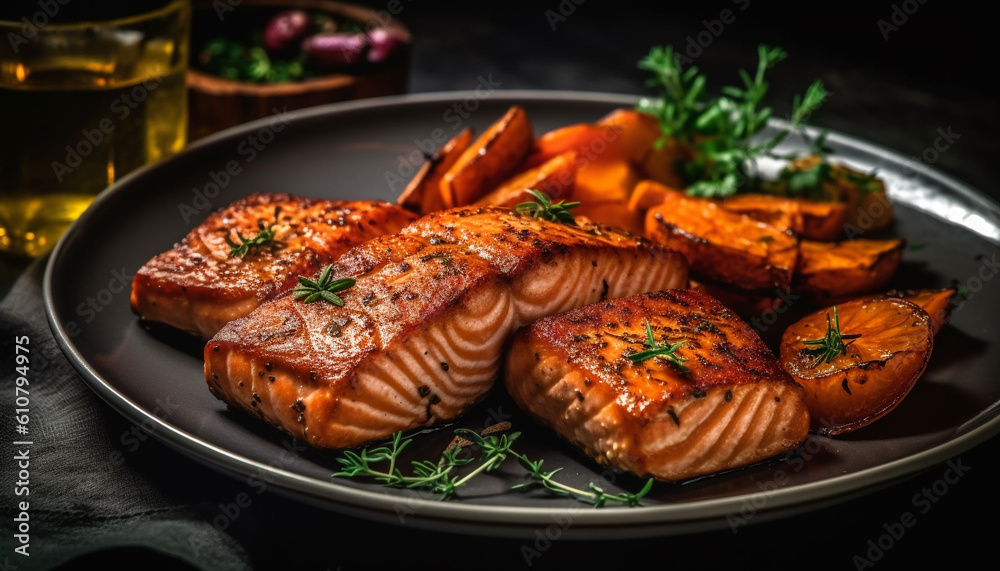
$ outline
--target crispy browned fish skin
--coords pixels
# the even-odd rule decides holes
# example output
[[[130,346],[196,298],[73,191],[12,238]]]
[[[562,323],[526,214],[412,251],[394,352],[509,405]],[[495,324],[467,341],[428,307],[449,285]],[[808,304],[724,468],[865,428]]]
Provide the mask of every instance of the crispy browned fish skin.
[[[807,437],[810,419],[803,393],[752,329],[714,298],[694,290],[669,290],[599,303],[537,321],[517,332],[507,357],[505,387],[520,407],[602,464],[665,481],[676,481],[746,465],[792,450]],[[646,349],[645,320],[651,324],[657,344],[686,342],[675,351],[688,373],[662,356],[635,363],[626,357]]]
[[[506,341],[518,326],[541,317],[604,299],[688,284],[686,266],[681,255],[643,240],[596,226],[574,227],[536,220],[505,209],[467,207],[433,213],[412,224],[397,235],[381,237],[351,250],[335,263],[333,278],[355,277],[357,285],[340,293],[344,308],[324,302],[306,304],[286,295],[227,325],[205,348],[205,373],[211,392],[231,405],[250,412],[314,446],[333,448],[353,447],[406,430],[454,418],[485,397],[497,378]]]
[[[236,201],[211,215],[170,250],[155,256],[140,269],[133,278],[131,300],[132,310],[145,320],[163,323],[209,339],[226,323],[249,312],[263,302],[294,286],[298,275],[311,275],[353,246],[380,235],[395,233],[417,216],[386,201],[333,201],[300,197],[285,193],[257,193]],[[230,256],[232,246],[225,239],[241,243],[235,232],[250,240],[260,232],[258,220],[266,226],[273,222],[277,245],[253,248],[245,257]]]

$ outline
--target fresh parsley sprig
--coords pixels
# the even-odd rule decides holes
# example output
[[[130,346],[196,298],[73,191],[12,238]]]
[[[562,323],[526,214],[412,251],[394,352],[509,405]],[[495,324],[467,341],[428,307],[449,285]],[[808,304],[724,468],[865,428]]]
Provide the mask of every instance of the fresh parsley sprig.
[[[740,69],[741,86],[726,86],[721,89],[722,95],[711,99],[705,96],[706,79],[695,66],[684,70],[670,47],[654,47],[638,66],[653,73],[652,83],[661,87],[660,99],[642,99],[637,108],[658,117],[663,137],[657,144],[662,146],[664,138],[672,138],[691,151],[691,158],[683,166],[689,194],[707,197],[722,197],[735,194],[741,185],[754,178],[758,159],[773,155],[774,150],[791,132],[798,131],[806,119],[821,106],[829,94],[819,80],[813,82],[802,96],[794,98],[788,127],[763,142],[757,142],[755,138],[767,124],[773,113],[771,108],[763,104],[769,85],[766,79],[767,72],[788,56],[782,48],[759,45],[758,62],[754,75]]]
[[[847,355],[847,348],[862,334],[852,334],[846,335],[841,333],[837,306],[833,306],[833,322],[827,312],[827,331],[824,337],[818,339],[804,340],[802,344],[816,349],[809,349],[817,354],[817,358],[809,367],[814,368],[823,363],[830,363],[838,356],[842,354]],[[850,340],[845,344],[843,340]]]
[[[299,282],[293,290],[294,299],[301,300],[305,303],[312,303],[321,299],[339,307],[343,307],[345,301],[335,293],[348,289],[356,284],[356,280],[348,278],[333,280],[331,276],[332,265],[328,265],[323,268],[318,279],[313,280],[303,276],[298,277]]]
[[[571,209],[580,205],[580,202],[566,202],[562,200],[553,203],[549,197],[540,191],[533,189],[526,190],[535,197],[535,201],[521,203],[515,206],[515,211],[529,214],[534,218],[572,225],[576,224],[575,219],[570,212]]]
[[[646,350],[634,354],[626,355],[628,359],[637,364],[649,359],[660,356],[664,357],[686,374],[689,370],[683,363],[689,359],[677,355],[676,351],[687,342],[685,339],[673,344],[667,343],[663,345],[657,344],[650,324],[647,319],[645,325],[647,335],[647,339],[645,344]]]
[[[511,486],[514,490],[539,484],[558,495],[568,496],[597,507],[603,507],[610,501],[636,507],[654,485],[651,478],[639,493],[609,494],[591,482],[586,491],[557,482],[553,476],[561,469],[542,472],[542,460],[533,463],[527,456],[511,448],[519,436],[520,432],[484,435],[468,429],[456,429],[457,442],[444,450],[437,462],[425,460],[411,461],[412,475],[405,475],[398,466],[400,453],[411,443],[412,439],[403,440],[400,431],[394,434],[389,444],[371,449],[363,448],[360,452],[346,451],[337,460],[342,468],[333,477],[371,477],[387,486],[426,489],[446,500],[453,498],[457,490],[478,475],[499,468],[509,456],[515,457],[520,465],[528,471],[528,481]],[[459,473],[460,467],[479,462],[471,471]],[[461,453],[474,446],[478,451],[477,455],[465,456]],[[388,468],[380,469],[375,464],[389,462]]]

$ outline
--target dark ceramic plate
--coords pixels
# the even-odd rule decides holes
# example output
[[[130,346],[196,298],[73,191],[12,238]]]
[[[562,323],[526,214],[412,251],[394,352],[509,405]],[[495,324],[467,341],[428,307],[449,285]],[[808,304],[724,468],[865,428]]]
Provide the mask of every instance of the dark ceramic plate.
[[[202,375],[201,343],[168,330],[143,328],[129,309],[128,279],[149,258],[173,245],[213,209],[255,191],[281,191],[335,199],[395,198],[415,171],[422,155],[468,124],[481,132],[515,103],[525,107],[537,133],[572,123],[592,121],[615,108],[635,104],[631,96],[579,93],[489,92],[483,91],[384,98],[327,106],[261,120],[202,140],[179,155],[130,175],[100,197],[67,233],[50,258],[44,292],[49,321],[64,351],[93,390],[129,419],[179,451],[233,476],[258,491],[271,490],[345,514],[436,529],[525,537],[555,523],[579,537],[636,536],[700,531],[786,516],[871,492],[955,456],[1000,432],[999,352],[995,348],[993,327],[1000,310],[1000,290],[994,283],[1000,234],[1000,206],[961,183],[887,150],[835,133],[829,139],[838,157],[861,169],[877,168],[888,182],[897,210],[891,233],[911,242],[894,285],[904,287],[966,286],[967,299],[937,339],[933,357],[924,377],[897,409],[871,426],[837,439],[811,437],[794,453],[765,463],[684,483],[655,485],[640,507],[594,509],[568,498],[510,489],[524,474],[514,461],[474,481],[447,503],[411,490],[388,489],[370,481],[330,478],[338,466],[334,453],[306,449],[254,420],[231,411],[209,393]],[[416,435],[411,458],[436,456],[458,426],[478,428],[506,419],[523,433],[515,448],[560,471],[562,481],[584,488],[591,481],[612,492],[640,490],[642,480],[603,469],[520,414],[499,388],[490,398],[454,424]],[[793,314],[762,314],[763,337],[771,343]]]

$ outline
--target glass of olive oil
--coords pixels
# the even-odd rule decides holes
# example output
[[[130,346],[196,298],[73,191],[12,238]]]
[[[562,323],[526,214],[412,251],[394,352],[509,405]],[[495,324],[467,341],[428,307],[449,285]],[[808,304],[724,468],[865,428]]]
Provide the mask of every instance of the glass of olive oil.
[[[70,224],[90,205],[95,196],[128,172],[181,150],[187,139],[187,99],[186,76],[190,35],[190,0],[164,0],[149,11],[108,20],[63,22],[50,12],[66,4],[60,2],[38,3],[38,11],[16,20],[0,20],[0,236],[0,252],[17,256],[40,257],[49,251]]]

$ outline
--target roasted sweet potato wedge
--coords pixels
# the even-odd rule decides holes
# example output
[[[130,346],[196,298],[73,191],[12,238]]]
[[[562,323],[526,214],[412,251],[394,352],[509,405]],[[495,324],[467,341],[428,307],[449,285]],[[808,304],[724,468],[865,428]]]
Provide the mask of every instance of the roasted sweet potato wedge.
[[[928,313],[911,301],[882,295],[858,299],[814,312],[789,327],[783,334],[780,346],[780,358],[783,368],[806,389],[806,402],[811,413],[813,430],[822,435],[836,435],[854,431],[882,417],[898,405],[909,392],[925,369],[933,348],[933,324]]]
[[[797,238],[789,232],[782,231],[748,216],[723,209],[716,200],[692,197],[667,189],[664,202],[648,210],[645,219],[645,237],[683,253],[687,259],[695,279],[720,282],[745,290],[770,290],[790,287],[798,256]],[[649,180],[640,184],[657,184]]]
[[[821,241],[833,241],[843,236],[848,206],[842,202],[809,200],[805,198],[796,198],[756,193],[736,194],[721,202],[723,208],[736,212],[742,213],[780,228],[786,228],[806,239]]]
[[[539,320],[517,332],[508,353],[505,380],[509,394],[522,409],[586,452],[598,463],[666,481],[676,481],[743,466],[795,449],[808,435],[810,421],[802,389],[782,370],[774,354],[745,322],[714,298],[691,290],[670,289],[593,304]]]
[[[630,163],[623,159],[613,159],[609,158],[587,163],[581,164],[576,174],[572,196],[573,200],[584,202],[606,202],[615,201],[625,205],[640,179],[639,171]]]
[[[577,154],[574,150],[556,156],[542,164],[514,176],[478,200],[475,204],[513,207],[522,202],[530,202],[533,198],[526,189],[539,190],[555,201],[568,199],[572,193],[578,164],[576,160]]]
[[[806,294],[819,303],[830,304],[856,296],[885,289],[899,268],[905,244],[903,239],[878,240],[857,239],[838,242],[821,242],[802,240],[799,245],[799,257],[793,287],[794,292]]]
[[[571,151],[578,152],[581,163],[588,164],[595,162],[614,160],[623,160],[635,166],[640,166],[653,148],[655,141],[660,137],[660,127],[655,117],[634,109],[623,108],[614,111],[594,123],[583,123],[570,125],[550,131],[541,135],[535,140],[524,166],[531,169],[558,155]]]
[[[884,182],[876,176],[862,172],[842,164],[831,164],[828,175],[820,184],[819,190],[828,200],[841,202],[846,205],[845,228],[850,238],[869,231],[879,230],[887,226],[892,221],[893,215],[892,205],[888,198]],[[821,159],[815,156],[810,156],[792,162],[787,168],[792,171],[808,170],[817,166]]]
[[[515,173],[531,148],[534,137],[533,128],[523,107],[515,105],[483,133],[461,154],[453,165],[443,176],[440,183],[441,194],[445,207],[450,207],[472,204]]]
[[[662,132],[657,118],[633,108],[622,108],[612,112],[598,121],[597,126],[611,126],[615,128],[616,138],[609,145],[617,156],[635,165],[641,165],[647,156],[654,148],[655,143],[660,137]]]
[[[593,222],[626,231],[637,236],[643,236],[643,218],[641,214],[628,209],[626,205],[618,200],[610,202],[584,202],[572,210],[573,216],[584,217]]]
[[[413,212],[424,214],[443,209],[444,205],[440,188],[441,180],[445,174],[456,162],[472,141],[473,131],[472,127],[467,127],[447,142],[424,164],[397,199],[397,204]]]
[[[932,320],[933,329],[935,336],[947,324],[951,316],[952,304],[957,294],[957,288],[940,289],[894,290],[887,292],[888,296],[906,299],[916,304],[926,311]]]

